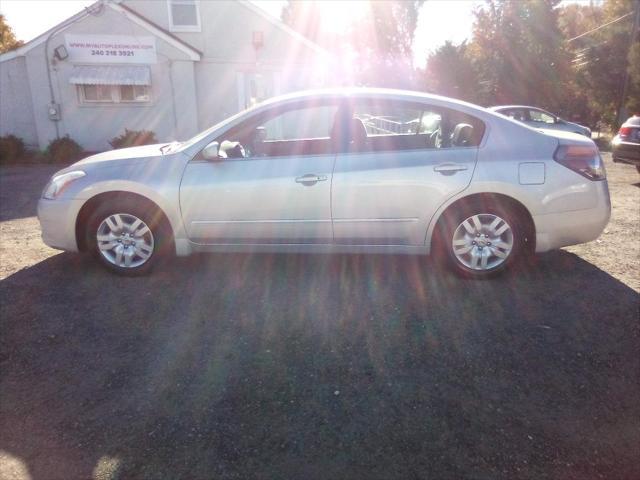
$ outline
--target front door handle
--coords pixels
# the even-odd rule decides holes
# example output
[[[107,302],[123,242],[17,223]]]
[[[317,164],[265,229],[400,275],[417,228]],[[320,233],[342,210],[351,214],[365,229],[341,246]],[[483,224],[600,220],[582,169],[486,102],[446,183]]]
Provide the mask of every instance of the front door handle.
[[[434,171],[438,172],[444,175],[452,175],[459,171],[463,171],[469,169],[466,165],[451,163],[444,163],[446,164],[441,164],[434,167]]]
[[[296,183],[299,183],[303,185],[308,186],[314,185],[318,182],[327,180],[327,176],[323,175],[310,174],[306,174],[295,179]]]

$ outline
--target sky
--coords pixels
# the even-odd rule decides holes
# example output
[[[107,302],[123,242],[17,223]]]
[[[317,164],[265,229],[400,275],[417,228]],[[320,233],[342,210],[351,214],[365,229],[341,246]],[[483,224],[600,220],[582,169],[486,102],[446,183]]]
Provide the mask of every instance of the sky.
[[[429,53],[448,40],[458,43],[470,38],[473,24],[473,8],[481,2],[477,0],[427,0],[422,7],[415,34],[414,47],[414,62],[418,67],[423,67]],[[78,12],[83,8],[92,4],[94,0],[0,0],[0,13],[4,14],[9,24],[18,38],[26,42]],[[257,5],[278,19],[286,0],[251,0]],[[340,0],[330,0],[326,2],[337,10],[347,2],[357,6],[358,1],[345,2]],[[165,0],[149,0],[163,2]]]
[[[430,0],[425,3],[421,11],[414,44],[414,55],[417,66],[422,66],[429,52],[449,39],[458,43],[470,36],[473,19],[472,10],[478,0]],[[78,12],[83,8],[92,4],[94,0],[0,0],[0,13],[4,14],[18,39],[27,41],[33,38]],[[281,0],[254,0],[254,3],[272,15],[279,18],[282,7],[288,2]],[[336,5],[340,1],[328,0]]]

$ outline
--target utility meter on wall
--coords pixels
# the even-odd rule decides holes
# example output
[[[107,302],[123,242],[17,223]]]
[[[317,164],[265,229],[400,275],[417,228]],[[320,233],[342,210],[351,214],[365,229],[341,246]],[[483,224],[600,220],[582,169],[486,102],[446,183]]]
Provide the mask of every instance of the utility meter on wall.
[[[60,105],[52,102],[47,105],[49,119],[53,121],[57,121],[61,119],[60,110]]]

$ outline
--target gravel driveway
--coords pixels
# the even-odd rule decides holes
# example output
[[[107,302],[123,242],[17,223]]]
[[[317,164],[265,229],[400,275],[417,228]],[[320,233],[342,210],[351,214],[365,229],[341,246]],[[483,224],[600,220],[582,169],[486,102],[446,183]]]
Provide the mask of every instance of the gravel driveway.
[[[490,282],[465,281],[435,270],[426,259],[397,256],[212,255],[180,259],[150,277],[134,279],[111,276],[84,256],[56,252],[41,244],[35,210],[36,198],[53,169],[49,167],[0,168],[0,479],[297,479],[358,478],[375,479],[640,479],[640,294],[640,178],[633,167],[612,164],[606,156],[613,204],[612,221],[599,241],[542,255],[528,267]]]

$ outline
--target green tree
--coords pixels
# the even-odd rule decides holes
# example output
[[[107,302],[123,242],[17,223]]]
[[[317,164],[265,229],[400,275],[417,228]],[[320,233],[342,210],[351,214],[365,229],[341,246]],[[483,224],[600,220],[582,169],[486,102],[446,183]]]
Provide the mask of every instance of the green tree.
[[[424,74],[425,84],[427,91],[476,103],[479,101],[477,85],[478,72],[468,52],[468,46],[466,42],[456,45],[448,40],[428,57]]]
[[[7,23],[5,18],[3,14],[0,14],[0,53],[4,53],[15,49],[21,46],[24,42],[17,40],[13,31],[11,27]]]
[[[569,59],[558,24],[557,6],[560,0],[534,0],[522,1],[488,0],[476,12],[470,52],[479,73],[479,99],[482,104],[497,104],[520,103],[531,104],[557,111],[562,103],[563,87],[566,82]]]
[[[601,4],[586,4],[572,3],[564,6],[559,9],[558,24],[563,37],[567,40],[577,37],[605,23],[603,9]],[[576,39],[572,45],[573,49],[584,47],[587,37]]]
[[[629,71],[629,80],[626,107],[633,111],[640,107],[640,69],[637,39],[630,50],[633,15],[626,15],[634,12],[635,0],[607,0],[600,6],[568,6],[560,9],[561,24],[573,56],[572,72],[574,88],[582,93],[584,103],[590,111],[592,118],[612,127],[617,125],[617,114],[624,84],[624,72]],[[583,35],[578,39],[570,40],[579,35]],[[625,15],[621,20],[614,21]]]
[[[582,71],[589,61],[588,57],[590,41],[588,36],[581,36],[586,32],[593,30],[604,23],[604,13],[601,4],[569,4],[559,8],[558,22],[560,30],[571,59],[562,105],[561,112],[567,119],[594,126],[601,120],[601,114],[593,108],[591,100],[593,96],[588,88],[586,88],[582,77]]]
[[[630,50],[628,57],[629,84],[628,97],[626,103],[626,107],[629,114],[633,114],[640,115],[640,39],[637,38]]]

